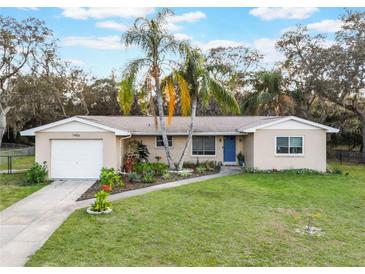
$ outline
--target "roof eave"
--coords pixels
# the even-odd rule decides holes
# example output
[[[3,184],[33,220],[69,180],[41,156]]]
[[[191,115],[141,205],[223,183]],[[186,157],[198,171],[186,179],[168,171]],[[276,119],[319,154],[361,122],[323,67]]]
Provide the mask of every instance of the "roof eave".
[[[75,116],[73,117],[72,117],[57,121],[52,123],[37,127],[22,131],[20,133],[21,136],[35,136],[37,132],[51,128],[56,126],[75,121],[86,124],[112,132],[117,136],[129,136],[130,132],[106,126],[96,122],[92,122],[92,121]]]

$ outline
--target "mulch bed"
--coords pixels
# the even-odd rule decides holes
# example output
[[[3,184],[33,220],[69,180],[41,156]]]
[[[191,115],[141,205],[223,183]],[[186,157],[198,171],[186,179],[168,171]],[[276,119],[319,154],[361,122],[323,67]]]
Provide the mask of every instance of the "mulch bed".
[[[127,176],[121,176],[124,183],[124,187],[114,186],[112,192],[109,194],[115,194],[132,190],[148,187],[153,185],[157,185],[176,181],[186,179],[214,174],[219,173],[220,169],[218,166],[215,170],[210,171],[206,171],[203,173],[199,173],[195,172],[195,171],[188,176],[181,176],[175,173],[170,173],[171,177],[167,180],[165,180],[161,177],[156,177],[156,181],[153,183],[133,182],[129,181]],[[94,198],[96,193],[101,190],[100,185],[98,179],[89,189],[80,196],[77,200],[78,201]]]

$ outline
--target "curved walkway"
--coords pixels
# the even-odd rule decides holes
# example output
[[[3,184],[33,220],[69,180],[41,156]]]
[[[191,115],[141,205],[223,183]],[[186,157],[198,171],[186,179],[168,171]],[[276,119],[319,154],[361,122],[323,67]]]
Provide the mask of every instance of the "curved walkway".
[[[94,199],[90,199],[82,201],[76,202],[76,199],[90,187],[94,184],[95,180],[69,180],[65,181],[57,181],[45,187],[6,209],[0,212],[0,266],[23,266],[31,255],[35,253],[74,210],[78,208],[83,208],[88,206],[92,203]],[[236,167],[222,167],[221,172],[216,174],[186,179],[125,192],[109,196],[109,200],[114,201],[155,191],[179,186],[203,181],[209,179],[240,173],[240,169]]]

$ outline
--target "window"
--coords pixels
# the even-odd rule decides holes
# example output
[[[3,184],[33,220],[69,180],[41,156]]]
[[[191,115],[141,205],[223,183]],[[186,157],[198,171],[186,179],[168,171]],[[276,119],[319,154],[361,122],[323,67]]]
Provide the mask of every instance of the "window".
[[[213,136],[193,136],[192,143],[192,155],[215,155],[215,137]]]
[[[156,136],[156,146],[159,147],[164,147],[162,136]],[[172,147],[172,136],[167,136],[168,142],[169,147]]]
[[[299,154],[303,154],[303,137],[276,137],[276,154],[294,154],[292,155]]]

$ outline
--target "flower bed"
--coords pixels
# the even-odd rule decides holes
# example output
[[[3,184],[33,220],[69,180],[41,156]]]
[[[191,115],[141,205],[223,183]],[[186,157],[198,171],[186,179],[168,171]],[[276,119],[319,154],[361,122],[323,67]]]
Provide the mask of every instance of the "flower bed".
[[[147,187],[151,186],[175,181],[185,179],[202,176],[218,173],[220,169],[219,167],[215,167],[214,169],[210,170],[206,170],[202,171],[199,167],[193,167],[191,173],[187,173],[183,172],[179,174],[180,173],[169,173],[169,176],[155,176],[155,181],[152,183],[146,183],[141,180],[132,182],[127,174],[122,174],[122,180],[124,184],[122,185],[114,185],[109,194],[115,194],[131,190]],[[94,198],[96,193],[98,193],[102,188],[98,179],[91,187],[78,198],[78,201],[83,200]]]

